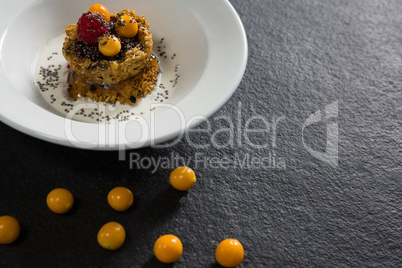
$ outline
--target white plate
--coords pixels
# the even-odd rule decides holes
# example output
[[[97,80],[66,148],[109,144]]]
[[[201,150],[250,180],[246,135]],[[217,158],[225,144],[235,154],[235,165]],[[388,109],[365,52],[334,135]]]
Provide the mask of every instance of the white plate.
[[[37,60],[49,40],[63,33],[66,25],[76,23],[81,15],[95,2],[78,0],[43,0],[39,1],[27,0],[14,0],[3,4],[3,13],[0,17],[0,104],[0,120],[18,130],[35,137],[51,142],[67,146],[99,150],[112,150],[142,147],[160,143],[181,136],[185,129],[194,127],[217,111],[231,96],[240,82],[245,70],[247,59],[247,41],[243,26],[235,10],[227,0],[121,0],[104,3],[112,13],[124,9],[131,9],[146,16],[155,40],[164,37],[168,39],[170,49],[178,54],[180,66],[180,80],[168,103],[141,117],[137,120],[108,124],[86,123],[68,119],[56,112],[40,95],[33,78],[35,73]]]

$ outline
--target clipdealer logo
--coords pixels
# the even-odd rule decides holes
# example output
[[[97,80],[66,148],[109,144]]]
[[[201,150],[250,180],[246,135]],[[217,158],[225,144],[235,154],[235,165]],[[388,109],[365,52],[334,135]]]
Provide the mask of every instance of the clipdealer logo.
[[[184,157],[174,152],[169,155],[153,157],[142,156],[136,152],[129,152],[129,164],[131,169],[146,169],[154,172],[158,169],[171,169],[180,165],[199,167],[227,169],[231,168],[250,169],[286,169],[285,159],[277,153],[277,134],[281,124],[287,117],[281,116],[269,118],[257,113],[251,106],[252,116],[245,119],[242,113],[242,103],[238,102],[237,109],[230,115],[220,115],[209,119],[202,116],[195,116],[186,120],[184,115],[177,106],[169,104],[155,104],[151,110],[150,122],[141,116],[129,123],[139,123],[141,130],[137,132],[139,139],[131,145],[127,137],[123,137],[124,144],[120,141],[121,137],[120,133],[127,133],[127,125],[111,122],[111,124],[98,124],[99,140],[84,143],[73,133],[72,120],[74,113],[84,107],[75,107],[72,113],[68,115],[65,127],[66,135],[71,143],[81,148],[93,148],[102,143],[108,144],[107,140],[119,145],[119,160],[126,160],[126,149],[131,149],[141,147],[149,137],[155,137],[155,112],[158,108],[171,109],[178,115],[182,130],[177,138],[162,144],[156,144],[151,140],[151,147],[157,149],[171,148],[181,141],[185,141],[188,146],[198,150],[193,155]],[[338,167],[338,123],[334,122],[338,115],[338,100],[326,106],[324,113],[319,110],[309,116],[301,127],[302,144],[306,151],[310,153],[313,157],[334,167]],[[325,152],[316,151],[309,147],[305,141],[305,128],[321,121],[326,121],[326,148]],[[250,148],[235,153],[219,155],[220,149],[235,149],[245,147]],[[189,128],[197,119],[205,122],[198,128],[191,129]],[[84,108],[99,109],[99,105],[86,103]],[[207,152],[211,149],[217,149],[216,156],[212,156]],[[220,129],[212,129],[215,125],[220,125]],[[211,124],[216,122],[221,124]]]

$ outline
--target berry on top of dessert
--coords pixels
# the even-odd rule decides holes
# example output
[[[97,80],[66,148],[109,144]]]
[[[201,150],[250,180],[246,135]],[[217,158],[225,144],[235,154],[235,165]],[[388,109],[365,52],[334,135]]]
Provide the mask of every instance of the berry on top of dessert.
[[[95,4],[91,6],[88,11],[100,14],[108,23],[110,20],[110,14],[108,10],[104,5],[100,4]]]
[[[109,34],[110,30],[110,26],[107,22],[99,13],[87,12],[82,15],[77,24],[77,33],[78,41],[83,42],[89,45],[96,45],[99,37],[101,37],[104,35]]]

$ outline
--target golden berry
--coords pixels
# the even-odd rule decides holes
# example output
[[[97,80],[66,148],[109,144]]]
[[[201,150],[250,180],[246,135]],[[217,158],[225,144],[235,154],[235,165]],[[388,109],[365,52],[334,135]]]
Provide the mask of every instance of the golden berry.
[[[183,166],[175,169],[171,172],[170,177],[170,182],[173,187],[178,190],[183,191],[189,190],[194,185],[196,181],[196,177],[194,172],[191,168]]]
[[[138,29],[138,25],[134,18],[130,16],[126,15],[122,15],[118,20],[116,24],[116,32],[120,35],[126,38],[132,38],[137,35]]]
[[[216,260],[221,266],[226,267],[235,267],[241,264],[243,260],[244,256],[244,250],[241,244],[238,240],[234,239],[226,239],[221,242],[216,249],[215,256]]]
[[[102,226],[98,233],[97,239],[100,246],[101,246],[106,249],[111,250],[115,250],[121,247],[125,240],[126,234],[124,227],[120,224],[116,222],[109,222]]]
[[[110,206],[114,209],[118,211],[124,211],[128,209],[129,207],[133,205],[133,202],[134,198],[133,194],[128,188],[124,187],[116,187],[110,191],[107,197],[108,202]]]
[[[20,232],[20,227],[19,223],[14,217],[5,215],[7,216],[1,216],[0,219],[0,244],[10,244],[14,242],[19,236]]]
[[[74,203],[74,198],[71,192],[66,189],[62,188],[57,188],[53,190],[48,194],[46,201],[49,208],[51,210],[55,213],[59,214],[63,214],[69,211],[72,207]]]
[[[169,234],[168,235],[164,235],[158,238],[155,243],[154,246],[154,251],[156,258],[160,261],[164,263],[171,263],[177,261],[181,256],[183,251],[183,247],[181,242],[179,238],[173,235]]]
[[[100,4],[95,4],[91,6],[88,11],[91,12],[95,13],[99,13],[105,20],[109,22],[110,20],[110,14],[108,10],[104,5]]]
[[[120,52],[121,48],[121,43],[119,39],[116,36],[112,35],[105,35],[99,40],[98,45],[100,52],[104,55],[108,57],[111,57],[116,55]]]

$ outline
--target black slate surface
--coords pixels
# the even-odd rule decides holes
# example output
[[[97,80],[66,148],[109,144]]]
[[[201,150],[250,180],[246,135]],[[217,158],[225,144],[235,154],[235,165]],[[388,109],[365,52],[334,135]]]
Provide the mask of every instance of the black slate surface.
[[[308,0],[303,1],[230,0],[242,19],[248,37],[249,59],[245,75],[237,91],[224,107],[209,120],[211,129],[207,134],[198,131],[209,127],[204,123],[173,147],[164,149],[148,148],[125,152],[126,160],[119,160],[118,152],[95,152],[62,147],[32,138],[0,123],[0,215],[9,214],[18,218],[22,226],[21,236],[15,244],[0,247],[0,266],[73,266],[190,267],[217,267],[213,254],[220,240],[231,237],[239,239],[245,248],[245,258],[241,267],[402,267],[402,251],[401,110],[402,90],[402,1],[359,1]],[[168,157],[187,160],[197,173],[198,181],[194,188],[186,193],[177,192],[167,183],[171,168],[159,168],[154,172],[155,165],[130,168],[130,158],[156,158]],[[162,265],[153,256],[153,243],[161,234],[174,233],[182,239],[184,250],[182,258],[173,265]],[[108,252],[97,245],[96,236],[98,229],[111,219],[119,222],[126,227],[127,239],[120,251]],[[72,191],[76,199],[75,209],[63,216],[53,214],[46,207],[45,199],[48,192],[55,187],[65,187]],[[121,185],[129,187],[135,194],[134,206],[125,213],[114,212],[105,201],[109,189]],[[268,123],[271,131],[244,135],[246,128],[263,128]],[[218,168],[215,159],[239,160],[236,165],[230,164]],[[246,157],[263,160],[264,165],[242,162]],[[233,122],[233,132],[218,131],[230,127],[228,119]],[[193,144],[210,144],[210,147],[198,149]],[[211,160],[206,162],[195,162],[196,157]],[[333,154],[326,158],[322,156],[326,149]],[[308,126],[309,118],[318,120]]]

